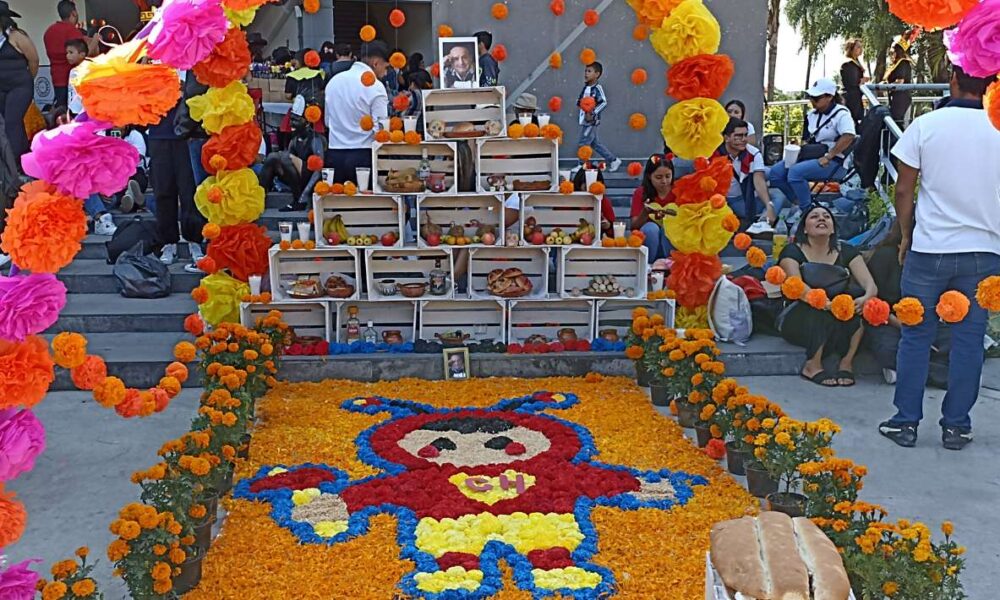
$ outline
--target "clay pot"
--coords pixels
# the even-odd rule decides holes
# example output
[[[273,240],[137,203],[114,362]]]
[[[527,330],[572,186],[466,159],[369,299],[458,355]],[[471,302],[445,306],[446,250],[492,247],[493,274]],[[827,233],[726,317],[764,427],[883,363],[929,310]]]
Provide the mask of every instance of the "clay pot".
[[[563,328],[558,331],[557,336],[560,342],[564,344],[568,342],[575,341],[577,340],[577,335],[574,329],[570,328]]]
[[[172,579],[173,585],[173,593],[179,596],[184,594],[194,589],[199,583],[202,576],[202,562],[204,558],[204,552],[189,558],[180,565],[180,573]]]
[[[616,329],[604,329],[599,332],[599,336],[609,343],[614,343],[619,341],[619,337],[618,333]]]
[[[771,478],[770,474],[758,463],[745,465],[748,491],[754,496],[759,498],[763,498],[778,491],[778,482]]]
[[[734,475],[742,476],[746,475],[745,465],[744,464],[746,459],[750,454],[744,450],[739,449],[736,442],[732,441],[726,443],[727,459],[727,467],[729,472]]]
[[[696,435],[697,446],[700,448],[705,448],[712,437],[710,426],[706,426],[696,425],[694,428]]]
[[[666,407],[670,405],[671,396],[668,390],[665,386],[659,386],[654,384],[650,386],[650,393],[653,406]]]
[[[388,330],[382,332],[382,337],[384,342],[388,344],[398,344],[403,343],[403,338],[400,330]]]
[[[766,499],[768,503],[769,510],[786,514],[792,517],[804,517],[808,498],[802,494],[794,493],[776,493],[767,494]]]
[[[700,411],[698,406],[684,400],[678,400],[677,404],[678,412],[678,424],[685,428],[694,428]]]

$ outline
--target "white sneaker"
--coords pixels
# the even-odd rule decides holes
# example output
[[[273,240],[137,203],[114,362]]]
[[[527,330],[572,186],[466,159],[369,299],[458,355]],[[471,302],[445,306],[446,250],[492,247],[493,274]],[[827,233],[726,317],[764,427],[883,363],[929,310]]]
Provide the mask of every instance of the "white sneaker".
[[[888,368],[883,368],[882,372],[885,382],[889,385],[895,385],[897,380],[897,375],[896,371]]]
[[[110,236],[114,235],[117,230],[117,226],[115,225],[113,217],[110,213],[105,213],[98,218],[95,224],[94,231],[96,235]]]
[[[0,267],[2,267],[6,265],[11,262],[11,259],[9,255],[2,253],[0,253]]]
[[[752,224],[747,228],[746,233],[749,235],[759,235],[765,233],[774,233],[774,229],[765,219],[756,222]]]
[[[620,168],[622,163],[621,159],[617,158],[612,161],[607,170],[609,172],[615,172]]]
[[[162,249],[160,259],[161,262],[167,265],[173,264],[176,260],[176,255],[177,249],[176,244],[165,244]]]
[[[191,257],[191,262],[185,266],[184,271],[191,273],[198,273],[203,272],[198,268],[197,264],[205,255],[200,245],[192,242],[188,242],[188,246]]]

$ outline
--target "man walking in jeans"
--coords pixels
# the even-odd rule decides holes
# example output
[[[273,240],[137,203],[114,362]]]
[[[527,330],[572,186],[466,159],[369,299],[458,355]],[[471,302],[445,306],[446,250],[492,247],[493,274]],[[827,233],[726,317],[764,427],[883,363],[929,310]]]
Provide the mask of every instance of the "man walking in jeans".
[[[942,405],[942,439],[945,449],[960,450],[972,441],[970,412],[978,397],[984,356],[984,339],[988,314],[975,300],[977,285],[985,278],[1000,272],[1000,132],[992,126],[983,107],[983,95],[994,78],[972,78],[955,65],[951,83],[952,100],[943,108],[917,118],[891,151],[899,161],[895,205],[903,236],[898,256],[903,267],[901,295],[918,298],[925,310],[924,322],[914,327],[903,326],[897,357],[898,373],[894,403],[898,413],[878,426],[881,434],[903,447],[913,447],[916,443],[929,365],[929,354],[937,329],[936,306],[941,295],[948,290],[958,290],[972,301],[967,318],[951,326],[952,340],[949,365],[948,390]],[[915,193],[919,177],[919,196],[914,224]]]

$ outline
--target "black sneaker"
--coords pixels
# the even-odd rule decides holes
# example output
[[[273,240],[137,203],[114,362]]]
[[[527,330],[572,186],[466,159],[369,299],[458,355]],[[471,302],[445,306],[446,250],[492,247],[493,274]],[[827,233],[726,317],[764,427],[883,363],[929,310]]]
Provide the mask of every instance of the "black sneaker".
[[[890,421],[885,421],[879,424],[879,433],[891,440],[901,447],[911,448],[916,445],[917,437],[917,426],[912,424],[897,424]]]
[[[942,432],[942,442],[945,449],[960,451],[967,445],[973,441],[973,435],[971,430],[955,427],[943,427]]]

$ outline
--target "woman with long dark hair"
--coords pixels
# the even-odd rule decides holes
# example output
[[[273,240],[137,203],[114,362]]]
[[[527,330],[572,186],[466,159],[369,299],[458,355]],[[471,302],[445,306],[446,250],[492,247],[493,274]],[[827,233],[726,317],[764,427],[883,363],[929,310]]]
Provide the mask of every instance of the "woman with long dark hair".
[[[747,117],[747,111],[745,103],[738,99],[731,99],[725,106],[727,113],[732,117],[746,122],[748,130],[747,139],[747,143],[756,145],[757,141],[755,127]]]
[[[29,143],[23,121],[29,106],[33,99],[33,82],[38,70],[39,60],[36,48],[27,33],[18,28],[15,18],[20,18],[19,14],[11,10],[5,0],[0,0],[0,104],[5,124],[5,132],[17,160],[29,149]]]
[[[632,230],[641,230],[645,237],[643,244],[648,249],[648,260],[650,264],[661,258],[668,258],[672,248],[662,228],[662,220],[666,215],[662,208],[674,201],[672,190],[674,174],[673,156],[669,154],[654,154],[647,160],[642,177],[642,183],[633,193],[630,213]]]
[[[908,53],[910,42],[901,35],[895,42],[892,48],[892,57],[893,63],[886,73],[884,83],[897,84],[908,84],[913,83],[913,63]],[[892,91],[889,95],[890,112],[894,120],[902,127],[907,113],[912,103],[912,91]]]
[[[870,80],[866,75],[866,69],[860,61],[860,57],[863,51],[863,45],[860,39],[855,38],[847,41],[845,48],[846,59],[841,68],[841,80],[844,91],[844,98],[845,104],[849,109],[856,123],[860,123],[864,115],[861,86]]]
[[[864,303],[877,294],[877,287],[861,255],[849,245],[839,243],[836,220],[829,209],[816,203],[805,211],[795,233],[795,241],[784,249],[779,258],[779,265],[789,277],[794,276],[802,278],[806,287],[801,299],[784,310],[778,320],[778,328],[785,340],[806,350],[806,358],[799,375],[812,382],[827,387],[848,387],[854,385],[853,361],[861,342],[863,331],[860,316]],[[854,296],[855,316],[847,321],[838,320],[830,311],[830,301],[842,292]],[[813,288],[827,291],[828,301],[825,307],[815,308],[805,301],[806,295]],[[832,374],[824,369],[823,359],[828,356],[839,356],[840,360],[837,372]]]

